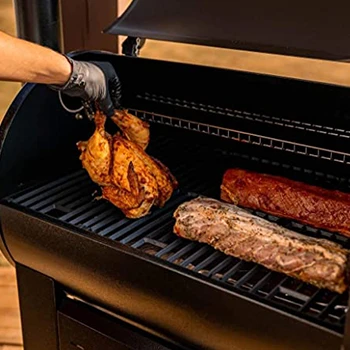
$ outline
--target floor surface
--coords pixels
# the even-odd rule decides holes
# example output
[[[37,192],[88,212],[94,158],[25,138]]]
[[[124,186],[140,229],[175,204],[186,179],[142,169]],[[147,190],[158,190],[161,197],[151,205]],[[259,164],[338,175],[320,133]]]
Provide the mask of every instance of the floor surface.
[[[0,252],[0,350],[22,350],[22,337],[20,317],[15,271],[13,267],[9,265]]]

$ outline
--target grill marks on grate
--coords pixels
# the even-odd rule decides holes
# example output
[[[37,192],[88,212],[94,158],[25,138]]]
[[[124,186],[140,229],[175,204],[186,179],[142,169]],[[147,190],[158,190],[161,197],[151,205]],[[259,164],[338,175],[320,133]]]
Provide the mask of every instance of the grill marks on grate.
[[[339,332],[343,332],[348,294],[340,295],[308,285],[281,274],[270,271],[259,265],[227,256],[209,246],[179,238],[172,233],[174,223],[173,212],[179,204],[194,196],[185,192],[176,191],[164,208],[153,210],[152,214],[137,220],[126,219],[119,210],[103,200],[94,200],[93,193],[99,189],[90,181],[84,169],[56,181],[19,193],[8,200],[30,209],[56,218],[67,223],[119,242],[180,267],[201,275],[205,278],[210,279],[230,290],[234,290],[275,307],[289,312]],[[189,159],[177,159],[174,155],[178,146],[174,143],[172,152],[168,139],[160,137],[156,144],[154,154],[167,164],[178,179],[182,188],[211,196],[217,191],[217,179],[213,179],[211,175],[204,181],[198,174],[204,174],[208,166],[208,155],[200,157],[204,149],[199,146],[191,147]],[[338,242],[349,248],[350,244],[347,238],[321,230],[317,230],[300,224],[259,212],[251,211],[255,214],[299,232],[317,237],[321,236]],[[218,166],[218,157],[214,156],[214,164]],[[182,149],[180,156],[184,154]],[[171,156],[167,157],[168,151]]]

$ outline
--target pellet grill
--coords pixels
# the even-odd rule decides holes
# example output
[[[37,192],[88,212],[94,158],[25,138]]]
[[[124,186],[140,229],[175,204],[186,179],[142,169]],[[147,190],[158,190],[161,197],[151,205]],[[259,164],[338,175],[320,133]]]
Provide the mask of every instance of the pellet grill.
[[[330,60],[346,60],[350,53],[348,12],[350,5],[346,3],[329,8],[315,1],[287,3],[253,1],[241,3],[221,1],[179,1],[139,0],[133,2],[124,14],[105,30],[106,35],[127,35],[122,55],[100,51],[74,51],[69,56],[81,60],[107,60],[113,64],[122,82],[124,107],[151,124],[151,141],[148,152],[167,165],[179,181],[179,187],[165,207],[139,219],[126,219],[119,210],[105,201],[94,200],[94,193],[99,190],[81,167],[76,142],[88,139],[95,127],[88,118],[77,118],[62,107],[56,92],[38,84],[26,84],[17,95],[1,124],[0,142],[0,192],[1,250],[12,264],[16,267],[25,350],[193,349],[350,349],[347,292],[341,295],[314,287],[251,263],[227,256],[203,244],[183,240],[172,233],[174,211],[179,204],[200,194],[218,198],[223,171],[232,166],[280,175],[328,188],[350,191],[350,91],[348,87],[197,65],[142,58],[137,55],[147,38]],[[328,238],[350,249],[350,241],[346,237],[255,211],[260,216],[307,235]]]

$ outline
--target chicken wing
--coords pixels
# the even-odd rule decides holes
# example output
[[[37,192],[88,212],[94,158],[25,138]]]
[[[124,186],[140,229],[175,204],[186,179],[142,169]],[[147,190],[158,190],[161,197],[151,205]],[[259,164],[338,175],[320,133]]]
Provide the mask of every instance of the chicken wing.
[[[122,132],[124,137],[129,140],[137,144],[144,150],[146,149],[149,143],[150,136],[149,125],[148,123],[143,121],[135,116],[129,113],[125,110],[116,110],[115,115],[111,117],[115,124],[119,127]]]

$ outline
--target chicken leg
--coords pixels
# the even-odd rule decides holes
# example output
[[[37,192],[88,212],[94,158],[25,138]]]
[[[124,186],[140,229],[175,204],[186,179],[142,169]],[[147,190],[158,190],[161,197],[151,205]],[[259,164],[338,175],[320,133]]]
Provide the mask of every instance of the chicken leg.
[[[94,118],[95,124],[95,131],[88,141],[81,141],[76,144],[81,153],[79,158],[82,162],[83,168],[86,169],[91,179],[100,186],[106,186],[110,184],[109,172],[111,163],[111,147],[112,137],[104,129],[106,118],[100,111],[97,111]]]

